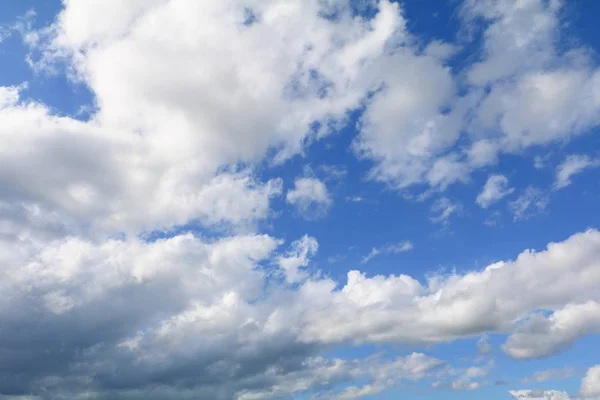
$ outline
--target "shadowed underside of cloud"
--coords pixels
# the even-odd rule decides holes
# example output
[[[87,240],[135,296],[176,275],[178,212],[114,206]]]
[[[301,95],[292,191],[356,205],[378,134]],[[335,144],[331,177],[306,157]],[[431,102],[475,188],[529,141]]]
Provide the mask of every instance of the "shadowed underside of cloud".
[[[587,231],[539,252],[525,251],[512,261],[491,265],[484,270],[463,275],[435,276],[423,284],[407,275],[368,277],[357,270],[348,273],[348,280],[340,285],[330,279],[288,268],[281,260],[298,260],[301,267],[315,250],[315,239],[303,238],[282,259],[277,249],[283,242],[265,235],[238,236],[210,242],[188,234],[149,243],[135,240],[115,240],[99,243],[69,237],[37,248],[33,243],[19,247],[18,256],[5,248],[15,244],[2,242],[3,266],[0,295],[2,372],[1,391],[40,394],[39,390],[74,390],[89,387],[123,396],[161,389],[213,393],[216,398],[225,398],[253,391],[287,394],[324,388],[334,380],[347,381],[356,374],[371,377],[379,386],[386,380],[376,379],[379,369],[391,368],[389,361],[373,362],[368,371],[359,370],[352,360],[327,360],[317,356],[327,346],[349,342],[393,343],[419,346],[492,332],[511,334],[503,349],[514,358],[540,357],[561,350],[581,336],[600,331],[600,322],[593,317],[600,300],[596,289],[600,283],[600,231]],[[440,363],[423,355],[412,355],[432,367]],[[333,374],[331,379],[321,379],[323,369]],[[307,384],[298,386],[299,375]],[[289,279],[277,278],[293,272]]]

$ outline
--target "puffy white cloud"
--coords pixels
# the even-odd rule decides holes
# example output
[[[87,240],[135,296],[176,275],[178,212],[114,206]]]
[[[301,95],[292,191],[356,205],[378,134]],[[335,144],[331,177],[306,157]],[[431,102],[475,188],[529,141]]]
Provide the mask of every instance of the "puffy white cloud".
[[[22,215],[21,219],[31,219],[31,210],[35,210],[35,219],[41,221],[63,220],[72,222],[71,230],[87,225],[99,230],[133,233],[145,230],[169,228],[195,219],[210,225],[242,225],[266,218],[269,214],[269,199],[281,193],[281,182],[277,179],[264,183],[256,181],[250,171],[234,167],[218,172],[202,172],[201,161],[182,158],[168,161],[148,151],[147,138],[118,129],[113,130],[94,122],[85,122],[53,115],[45,105],[19,100],[13,87],[5,90],[13,96],[8,104],[0,109],[0,136],[7,145],[0,152],[0,183],[3,188],[0,199],[13,215]],[[241,197],[247,201],[238,202]]]
[[[291,248],[288,254],[279,258],[278,263],[284,274],[286,281],[292,283],[297,282],[309,276],[308,273],[299,269],[308,266],[310,259],[310,257],[315,255],[318,249],[318,243],[315,238],[305,235],[305,236],[291,244]]]
[[[600,232],[586,231],[538,252],[525,251],[513,261],[493,264],[483,270],[462,275],[431,276],[424,285],[410,276],[368,276],[352,270],[344,284],[301,269],[316,249],[316,240],[305,236],[278,255],[274,253],[282,241],[263,235],[248,235],[207,241],[188,233],[150,243],[131,238],[101,241],[67,238],[48,243],[1,241],[0,319],[4,328],[0,332],[4,386],[9,385],[18,393],[39,394],[40,387],[71,399],[84,388],[131,398],[148,398],[150,386],[155,396],[229,398],[243,395],[268,397],[289,389],[290,393],[325,390],[330,382],[350,382],[354,374],[338,371],[338,360],[311,361],[327,345],[351,342],[394,343],[409,345],[428,345],[489,332],[514,333],[504,346],[509,355],[520,358],[542,356],[557,351],[586,333],[597,332],[599,268]],[[387,364],[363,373],[372,377],[368,392],[393,376],[419,379],[418,367],[403,375]],[[272,275],[287,265],[286,271],[302,272],[288,275],[298,284],[291,288]],[[552,314],[541,330],[531,326],[541,308]],[[456,388],[472,389],[477,381],[472,378],[455,383]],[[316,378],[321,374],[332,381]],[[307,272],[302,281],[295,279]]]
[[[415,51],[408,40],[375,63],[382,87],[368,103],[361,121],[361,135],[355,144],[359,154],[376,161],[371,176],[396,188],[404,188],[416,183],[425,183],[441,189],[457,181],[467,181],[471,170],[496,163],[501,153],[519,153],[532,146],[548,144],[584,133],[600,123],[600,70],[584,48],[570,47],[560,41],[562,1],[515,1],[467,0],[462,7],[463,28],[476,34],[479,26],[485,27],[481,34],[483,46],[481,59],[461,71],[467,80],[458,80],[445,65],[452,51],[440,52],[430,51],[439,44],[432,43],[422,52]]]
[[[600,397],[600,365],[596,365],[588,369],[585,376],[582,381],[580,391],[583,396],[587,398],[596,398]]]
[[[600,160],[593,159],[586,155],[576,154],[568,156],[556,169],[556,179],[554,185],[555,189],[561,189],[571,184],[571,178],[575,175],[580,173],[587,169],[600,166]]]
[[[493,21],[485,32],[485,58],[464,73],[469,83],[466,92],[446,64],[456,47],[436,41],[423,47],[407,32],[399,4],[380,0],[373,19],[354,15],[346,2],[313,0],[200,2],[191,0],[67,0],[52,27],[36,32],[21,30],[27,42],[43,53],[34,65],[41,69],[65,62],[71,79],[79,79],[91,90],[96,108],[88,121],[60,115],[45,105],[25,98],[25,86],[0,87],[0,326],[0,391],[36,398],[210,399],[257,399],[327,392],[356,379],[367,381],[363,386],[349,386],[331,394],[335,399],[377,394],[402,379],[419,380],[443,362],[419,353],[384,361],[326,359],[318,355],[330,345],[360,343],[427,345],[493,332],[511,334],[503,349],[515,358],[539,357],[560,350],[581,336],[598,331],[600,232],[591,230],[479,271],[418,279],[405,275],[375,275],[350,270],[344,283],[307,270],[318,247],[316,239],[306,235],[280,252],[281,239],[252,233],[256,223],[269,217],[271,199],[282,194],[282,180],[260,181],[255,166],[282,162],[345,124],[349,111],[364,106],[354,147],[358,154],[374,161],[371,177],[401,189],[422,182],[439,189],[468,178],[469,171],[494,163],[500,153],[567,138],[597,123],[598,71],[577,51],[559,57],[551,37],[557,26],[558,6],[538,0],[510,2],[468,1],[465,14]],[[297,179],[285,199],[304,215],[321,216],[333,203],[325,182],[307,177]],[[198,223],[232,235],[210,239],[184,233],[152,242],[155,231],[178,232],[178,227]],[[457,203],[443,197],[433,205],[434,221],[444,224],[461,209]],[[538,193],[529,194],[513,206],[519,215],[541,204]],[[468,369],[455,388],[473,389],[480,370]],[[399,252],[411,249],[407,241],[378,251]],[[465,133],[467,148],[449,151]],[[339,177],[340,169],[325,172]]]
[[[316,178],[311,178],[303,177],[295,180],[293,189],[289,190],[286,195],[286,201],[295,207],[298,213],[304,218],[311,219],[323,217],[327,212],[333,201],[325,183]]]
[[[539,252],[525,251],[513,261],[492,264],[482,271],[459,275],[431,277],[425,286],[408,275],[368,277],[359,271],[349,271],[347,283],[337,292],[335,282],[326,280],[308,282],[298,291],[304,305],[314,304],[320,311],[304,315],[304,322],[294,323],[304,327],[300,334],[304,341],[339,342],[349,340],[360,342],[398,342],[418,344],[437,343],[488,332],[515,332],[504,346],[509,355],[519,358],[540,357],[560,350],[574,340],[597,329],[594,318],[594,302],[598,300],[594,282],[600,279],[597,268],[597,259],[600,248],[600,233],[592,230],[573,236],[564,242],[549,244],[547,249]],[[535,339],[530,340],[528,326],[541,317],[534,311],[542,309],[552,314],[550,321],[560,321],[560,329],[531,330],[531,334],[538,333]]]
[[[476,197],[476,203],[483,208],[488,208],[492,204],[498,201],[508,195],[514,192],[514,188],[508,187],[508,180],[505,176],[501,175],[491,175],[486,182],[483,188],[481,193]]]

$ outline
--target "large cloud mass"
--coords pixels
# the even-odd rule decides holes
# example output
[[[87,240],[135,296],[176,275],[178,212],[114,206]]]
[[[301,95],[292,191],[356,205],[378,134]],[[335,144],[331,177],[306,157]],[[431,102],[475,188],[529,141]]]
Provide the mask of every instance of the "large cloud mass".
[[[272,217],[271,201],[285,192],[282,179],[261,180],[257,166],[280,164],[348,123],[350,113],[359,110],[358,134],[352,145],[355,154],[373,163],[369,177],[400,189],[423,183],[439,190],[468,178],[471,171],[495,163],[498,155],[569,138],[600,122],[600,73],[581,48],[559,51],[555,42],[562,2],[465,0],[460,15],[465,27],[477,20],[486,22],[481,58],[458,75],[448,65],[460,46],[440,42],[422,43],[408,31],[400,5],[384,0],[372,2],[377,12],[371,17],[340,0],[232,1],[158,0],[67,0],[52,26],[29,34],[34,66],[41,71],[63,67],[72,79],[89,86],[96,107],[88,121],[60,114],[47,105],[26,98],[26,86],[0,86],[0,395],[47,398],[150,399],[267,399],[308,392],[322,398],[351,399],[379,393],[392,385],[427,378],[446,362],[419,352],[388,358],[382,355],[360,359],[326,358],[322,351],[341,344],[397,344],[418,347],[486,334],[508,334],[502,350],[515,359],[539,358],[561,351],[582,336],[600,332],[600,232],[592,229],[477,271],[419,278],[406,275],[371,275],[352,269],[343,283],[327,276],[311,263],[319,247],[316,237],[303,236],[287,245],[277,234],[259,234],[259,224]],[[334,202],[323,181],[300,177],[285,197],[292,206],[322,216]],[[484,208],[512,192],[504,176],[492,176],[478,201]],[[456,388],[478,388],[479,370],[469,370]],[[459,207],[446,198],[436,209],[444,223]],[[590,369],[583,391],[597,393],[597,373]],[[516,398],[562,398],[556,392],[533,397],[514,392]],[[181,232],[184,226],[200,227],[192,233]],[[567,183],[572,173],[558,178]]]

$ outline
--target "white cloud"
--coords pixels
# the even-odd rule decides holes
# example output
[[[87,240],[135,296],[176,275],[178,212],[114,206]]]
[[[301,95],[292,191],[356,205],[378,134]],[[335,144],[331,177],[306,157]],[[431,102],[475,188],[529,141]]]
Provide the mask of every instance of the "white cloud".
[[[600,330],[600,303],[591,300],[584,303],[571,303],[553,312],[551,316],[547,317],[541,314],[532,314],[508,339],[503,348],[512,358],[522,358],[526,359],[540,357],[562,350],[577,339],[586,335]]]
[[[482,385],[481,381],[473,380],[484,377],[489,373],[489,367],[469,367],[464,371],[458,379],[452,381],[451,386],[451,390],[462,391],[470,391],[475,390],[481,387]]]
[[[295,283],[305,278],[309,275],[304,271],[298,269],[308,266],[311,257],[315,255],[318,249],[318,241],[314,238],[306,235],[291,244],[291,248],[288,254],[279,258],[278,263],[284,273],[286,281],[290,283]]]
[[[513,213],[513,217],[515,221],[528,219],[544,211],[547,206],[549,201],[547,193],[536,187],[528,186],[518,198],[508,204]]]
[[[509,394],[512,395],[514,399],[519,400],[570,400],[571,398],[566,392],[562,391],[550,390],[546,391],[542,390],[519,390],[517,391],[510,391]]]
[[[546,145],[584,133],[600,123],[600,71],[584,49],[575,47],[559,48],[560,20],[562,1],[495,2],[488,0],[467,0],[462,7],[463,29],[475,31],[482,25],[486,27],[481,34],[483,46],[481,60],[465,68],[466,81],[461,87],[446,67],[444,57],[427,51],[419,54],[406,44],[375,63],[383,88],[373,96],[362,118],[361,135],[355,144],[359,154],[375,161],[371,177],[401,189],[416,183],[425,183],[441,189],[455,182],[467,181],[472,170],[497,163],[500,153],[520,153],[531,146]],[[464,145],[457,149],[459,138]],[[489,24],[479,24],[480,18]],[[466,94],[458,95],[459,90]]]
[[[33,65],[41,70],[66,64],[68,76],[88,86],[97,107],[88,121],[57,115],[50,107],[24,97],[25,86],[0,87],[0,320],[0,370],[4,372],[0,390],[61,399],[88,397],[142,399],[259,399],[328,391],[361,378],[365,386],[342,388],[333,398],[352,398],[375,394],[403,380],[419,380],[443,362],[419,353],[384,361],[326,359],[318,355],[331,344],[350,343],[435,344],[492,332],[511,335],[503,347],[514,358],[539,357],[557,352],[584,335],[599,332],[600,232],[590,229],[540,251],[524,251],[514,260],[493,264],[480,271],[419,279],[406,275],[374,275],[351,270],[343,283],[307,269],[319,246],[315,238],[304,236],[280,252],[281,239],[254,233],[257,223],[271,216],[271,200],[282,194],[282,179],[259,180],[256,166],[283,162],[347,123],[348,111],[364,106],[354,150],[374,162],[370,177],[401,189],[421,182],[441,190],[456,181],[466,181],[471,170],[495,163],[499,154],[571,138],[597,123],[599,73],[578,50],[560,56],[551,37],[557,29],[558,8],[541,0],[510,2],[468,1],[464,14],[492,21],[484,35],[484,59],[464,72],[469,86],[463,89],[445,63],[456,47],[435,41],[424,48],[407,32],[399,4],[382,0],[373,19],[355,16],[345,2],[312,0],[199,2],[192,0],[68,0],[51,27],[34,32],[26,23],[21,28],[27,42],[43,54]],[[334,202],[325,184],[315,178],[298,178],[285,200],[310,217],[322,216]],[[186,233],[151,242],[152,233],[198,223],[230,236],[209,239]],[[545,204],[541,192],[530,189],[512,205],[519,219]],[[460,211],[460,205],[445,197],[433,203],[433,221],[443,224]],[[476,366],[454,382],[455,388],[473,389],[482,373]],[[410,241],[376,250],[393,253],[411,250]],[[255,24],[243,24],[249,8],[256,17]],[[451,151],[462,136],[468,147]],[[328,168],[325,172],[338,178],[342,170]],[[336,21],[322,17],[333,9]]]
[[[515,259],[462,275],[432,276],[423,284],[407,275],[369,277],[352,270],[343,284],[302,269],[316,249],[316,240],[305,236],[280,253],[274,253],[282,241],[263,235],[247,235],[208,241],[188,234],[149,243],[134,239],[101,241],[67,238],[44,243],[20,242],[15,250],[15,241],[0,240],[0,262],[4,265],[0,287],[1,344],[23,352],[2,360],[11,366],[11,382],[32,395],[57,373],[63,378],[54,381],[50,390],[68,396],[84,388],[101,391],[116,387],[133,398],[147,398],[152,379],[161,379],[166,386],[155,389],[155,397],[185,398],[185,391],[178,393],[170,377],[176,372],[179,381],[190,381],[190,397],[229,398],[246,393],[294,393],[319,389],[326,383],[308,371],[335,373],[337,360],[322,360],[317,368],[310,360],[331,343],[393,343],[409,345],[428,345],[490,332],[514,333],[504,346],[509,355],[520,358],[536,357],[554,353],[583,335],[600,331],[594,319],[598,303],[600,232],[590,230],[549,246],[542,252],[525,251]],[[373,369],[373,385],[393,376],[419,379],[423,375],[399,374],[390,366]],[[271,265],[282,266],[298,284],[294,289],[272,278]],[[552,315],[541,330],[530,323],[542,308]],[[458,380],[454,388],[472,388],[476,379]],[[131,374],[114,374],[116,365],[131,366]],[[345,372],[334,376],[342,382],[353,381]],[[49,361],[45,354],[61,354]],[[464,372],[470,377],[478,376],[473,370]],[[237,371],[234,378],[227,378],[230,371]]]
[[[483,208],[488,208],[492,204],[500,200],[506,196],[514,192],[514,188],[508,186],[508,179],[502,175],[491,175],[486,182],[481,192],[476,199],[476,203]]]
[[[600,276],[597,272],[597,253],[600,248],[600,234],[595,231],[588,231],[560,243],[553,243],[543,252],[524,251],[515,261],[492,264],[483,271],[446,277],[431,277],[425,286],[408,276],[375,276],[370,278],[358,271],[349,271],[347,283],[338,291],[334,291],[336,284],[327,280],[307,283],[299,293],[304,302],[318,304],[321,311],[307,316],[308,320],[298,324],[306,327],[301,336],[304,340],[332,342],[351,340],[374,342],[436,343],[485,332],[515,332],[503,347],[509,355],[519,358],[538,357],[556,352],[583,335],[598,331],[593,319],[585,318],[592,315],[593,303],[585,303],[599,299],[593,285]],[[561,329],[530,330],[538,335],[529,339],[529,321],[536,320],[535,310],[546,309]],[[568,318],[572,311],[577,311],[577,318]],[[578,277],[586,275],[586,279],[582,281]],[[390,326],[389,320],[397,321]]]
[[[557,369],[550,369],[536,372],[530,377],[525,378],[521,380],[523,383],[532,382],[544,382],[546,381],[564,379],[573,376],[575,372],[575,370],[569,367]]]
[[[430,375],[434,370],[443,365],[442,361],[428,356],[421,353],[413,353],[407,356],[398,358],[391,361],[381,361],[376,358],[372,361],[363,361],[364,366],[359,367],[363,374],[368,378],[369,382],[361,386],[349,386],[339,391],[331,392],[313,397],[315,399],[334,399],[339,400],[343,399],[350,400],[375,395],[397,384],[402,380],[409,381],[418,381]]]
[[[596,365],[588,369],[585,376],[582,381],[580,391],[583,396],[587,398],[600,398],[600,365]]]
[[[487,335],[483,335],[477,342],[477,347],[478,353],[483,355],[488,354],[491,352],[492,348],[490,344],[489,345],[488,337]]]
[[[568,156],[556,169],[556,179],[554,183],[554,189],[561,189],[571,184],[571,178],[575,175],[580,173],[587,169],[588,169],[600,166],[600,160],[593,159],[586,155],[574,154]]]
[[[433,222],[447,225],[451,216],[457,214],[461,212],[462,208],[458,203],[454,202],[448,198],[444,197],[435,201],[431,207],[432,213],[436,214],[429,219]]]
[[[293,189],[289,190],[286,195],[286,201],[295,207],[299,214],[305,218],[310,219],[324,217],[333,201],[326,185],[318,179],[314,178],[309,178],[303,177],[295,180]]]
[[[378,248],[374,247],[369,254],[363,257],[362,262],[363,264],[368,263],[372,259],[378,255],[383,254],[396,254],[406,252],[412,250],[414,247],[413,243],[409,241],[403,241],[396,244],[392,244],[388,245]]]

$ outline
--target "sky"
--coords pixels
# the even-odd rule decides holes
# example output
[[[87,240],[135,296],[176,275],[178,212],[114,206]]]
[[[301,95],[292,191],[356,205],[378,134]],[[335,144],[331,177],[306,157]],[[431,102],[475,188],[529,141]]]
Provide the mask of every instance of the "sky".
[[[0,400],[83,399],[151,399],[270,400],[383,399],[600,400],[600,53],[599,3],[595,0],[55,0],[0,0]]]

